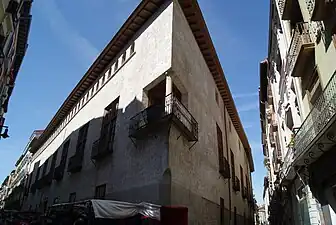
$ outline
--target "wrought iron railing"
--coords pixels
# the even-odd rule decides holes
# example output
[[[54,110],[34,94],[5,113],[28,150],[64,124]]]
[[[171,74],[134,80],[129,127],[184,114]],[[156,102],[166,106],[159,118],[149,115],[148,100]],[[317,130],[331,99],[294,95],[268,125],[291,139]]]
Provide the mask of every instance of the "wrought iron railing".
[[[288,172],[289,172],[288,170],[290,167],[293,161],[294,157],[294,153],[293,148],[288,148],[281,170],[281,179],[287,176]]]
[[[165,99],[165,105],[154,105],[147,108],[132,118],[130,122],[129,131],[130,136],[133,136],[139,131],[143,128],[149,126],[147,125],[153,124],[167,117],[167,116],[171,116],[182,124],[190,134],[190,140],[195,141],[198,139],[198,123],[192,115],[188,110],[177,98],[172,95],[168,95]]]
[[[278,5],[280,13],[280,17],[282,17],[284,11],[285,5],[286,0],[279,0],[278,3]]]
[[[294,67],[296,63],[297,59],[298,56],[302,46],[304,44],[312,43],[311,32],[311,30],[309,26],[309,23],[305,22],[297,24],[293,34],[290,46],[287,54],[286,65],[286,70],[285,68],[286,75],[291,75]]]
[[[311,15],[309,16],[312,16],[315,6],[315,0],[305,0],[309,14]]]
[[[307,148],[318,134],[323,130],[330,120],[334,118],[336,114],[336,73],[334,73],[328,83],[323,92],[316,101],[312,109],[299,129],[296,134],[294,138],[294,142],[295,156],[296,158],[300,156],[303,152],[305,152]]]

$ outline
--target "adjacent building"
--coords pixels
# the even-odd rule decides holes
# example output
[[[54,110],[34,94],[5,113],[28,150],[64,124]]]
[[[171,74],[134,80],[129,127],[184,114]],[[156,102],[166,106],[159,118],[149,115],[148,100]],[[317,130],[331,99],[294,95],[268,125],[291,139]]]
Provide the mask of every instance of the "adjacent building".
[[[25,194],[22,209],[43,211],[53,203],[78,201],[93,198],[138,202],[144,201],[164,205],[182,205],[188,207],[190,224],[253,224],[255,205],[250,174],[255,170],[250,147],[217,55],[197,1],[191,0],[143,0],[130,16],[69,95],[41,135],[31,146],[31,164],[24,188],[29,191]]]
[[[43,130],[35,130],[32,134],[22,154],[17,161],[15,165],[15,169],[11,173],[4,185],[4,190],[6,190],[3,195],[3,199],[6,204],[4,205],[6,209],[15,209],[20,210],[25,196],[27,196],[29,190],[26,188],[25,190],[25,184],[30,170],[31,162],[33,154],[30,150],[34,142],[36,142],[39,137],[43,132]]]
[[[31,18],[30,9],[31,11],[32,0],[1,0],[0,3],[0,133],[1,135],[5,120],[4,115],[8,109],[9,100],[15,85],[15,81],[27,49],[27,43],[29,31],[30,30]]]
[[[264,180],[264,196],[266,212],[270,224],[336,224],[336,204],[334,192],[336,169],[335,165],[336,99],[336,8],[335,1],[315,0],[272,0],[270,6],[269,41],[268,58],[260,63],[260,113],[263,149],[265,157],[264,164],[268,171],[267,175]]]

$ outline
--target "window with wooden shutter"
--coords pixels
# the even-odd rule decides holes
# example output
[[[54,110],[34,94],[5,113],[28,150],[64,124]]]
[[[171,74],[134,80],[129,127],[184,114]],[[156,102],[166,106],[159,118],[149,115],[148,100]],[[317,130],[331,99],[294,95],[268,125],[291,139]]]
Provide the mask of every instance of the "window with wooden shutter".
[[[221,225],[225,225],[224,220],[225,222],[224,218],[225,220],[224,216],[224,212],[225,208],[224,203],[224,199],[222,198],[220,198],[220,223]]]
[[[218,151],[219,167],[219,171],[221,174],[224,170],[224,160],[223,143],[223,139],[222,132],[219,126],[217,125],[219,124],[216,124],[217,138]]]
[[[235,166],[234,153],[233,154],[232,150],[230,150],[231,154],[231,166],[232,178],[234,181],[235,177]]]
[[[57,152],[53,152],[55,153],[53,154],[51,163],[50,170],[51,171],[53,172],[55,168],[57,157],[57,155],[58,151],[55,151]]]
[[[48,158],[43,165],[42,174],[43,177],[46,173],[48,165],[49,158]]]
[[[97,186],[95,192],[95,199],[105,199],[106,189],[106,184],[102,184],[104,185]]]
[[[70,193],[69,196],[69,202],[75,202],[76,200],[76,192],[72,192],[74,193]]]
[[[83,154],[84,152],[87,138],[87,134],[89,125],[89,123],[86,124],[80,128],[77,142],[76,150],[76,154]]]
[[[70,140],[69,140],[63,145],[63,149],[62,152],[60,165],[65,164],[67,159],[68,151],[70,143]]]
[[[116,123],[117,115],[118,111],[119,97],[114,101],[109,105],[109,106],[105,108],[105,113],[102,124],[101,131],[99,146],[100,149],[108,150],[112,150],[113,148],[113,144],[114,140]]]
[[[244,183],[244,175],[242,166],[240,166],[240,170],[241,184],[241,188],[242,192],[241,192],[243,195]]]

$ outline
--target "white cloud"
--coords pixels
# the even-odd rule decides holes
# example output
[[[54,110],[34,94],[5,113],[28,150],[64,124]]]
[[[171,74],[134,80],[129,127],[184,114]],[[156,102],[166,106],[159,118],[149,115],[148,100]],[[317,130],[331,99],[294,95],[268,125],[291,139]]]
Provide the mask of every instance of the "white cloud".
[[[44,0],[40,1],[41,11],[48,22],[51,29],[64,44],[69,48],[73,50],[76,56],[80,61],[82,63],[86,66],[90,65],[99,52],[97,48],[96,48],[84,37],[79,34],[67,21],[59,9],[54,0]]]
[[[257,110],[259,106],[258,103],[259,102],[251,102],[253,103],[249,103],[238,106],[238,111],[241,112],[247,112]]]
[[[254,97],[259,95],[258,92],[253,92],[251,93],[244,93],[234,94],[233,97],[234,99],[243,98]]]

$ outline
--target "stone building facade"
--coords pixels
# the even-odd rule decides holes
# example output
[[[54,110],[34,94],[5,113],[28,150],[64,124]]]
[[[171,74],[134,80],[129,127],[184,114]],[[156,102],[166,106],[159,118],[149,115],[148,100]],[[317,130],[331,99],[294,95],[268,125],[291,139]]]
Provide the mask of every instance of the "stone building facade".
[[[100,198],[134,202],[144,201],[165,205],[183,205],[188,207],[190,224],[252,224],[255,205],[251,180],[251,173],[255,170],[249,144],[241,123],[231,94],[197,1],[143,0],[99,56],[67,98],[30,151],[34,154],[25,187],[29,189],[23,205],[24,210],[44,210],[53,203],[75,201],[93,198]]]

